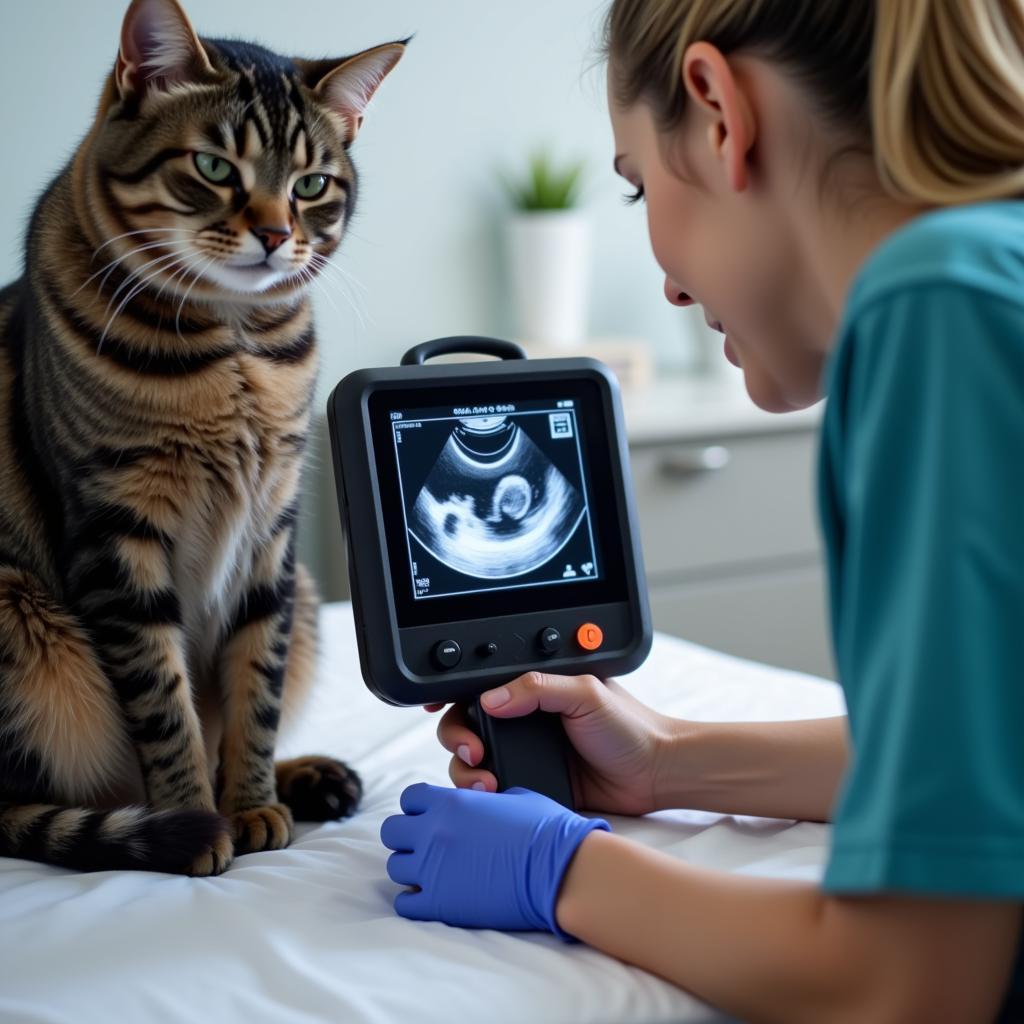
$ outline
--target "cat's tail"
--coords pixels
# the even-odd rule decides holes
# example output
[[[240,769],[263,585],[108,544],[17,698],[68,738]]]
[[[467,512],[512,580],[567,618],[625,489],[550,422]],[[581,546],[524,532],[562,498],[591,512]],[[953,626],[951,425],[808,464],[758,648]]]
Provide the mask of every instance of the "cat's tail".
[[[217,855],[230,847],[228,822],[215,812],[200,810],[153,811],[140,807],[126,807],[109,810],[100,810],[44,804],[17,804],[0,802],[0,856],[38,861],[82,871],[122,869],[188,874],[213,874],[223,870],[230,858]]]

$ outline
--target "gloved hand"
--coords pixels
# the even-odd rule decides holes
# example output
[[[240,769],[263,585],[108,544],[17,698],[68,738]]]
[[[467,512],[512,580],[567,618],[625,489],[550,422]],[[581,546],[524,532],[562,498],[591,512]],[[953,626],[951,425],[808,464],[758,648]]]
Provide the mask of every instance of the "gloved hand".
[[[594,829],[611,830],[604,820],[583,818],[549,798],[519,787],[496,793],[438,787],[421,783],[407,787],[400,799],[403,814],[386,818],[380,831],[383,844],[396,852],[388,858],[387,873],[392,880],[421,890],[398,894],[394,907],[401,916],[418,920],[439,920],[452,925],[510,930],[548,930],[569,941],[573,938],[558,927],[554,910],[563,876],[581,841]]]

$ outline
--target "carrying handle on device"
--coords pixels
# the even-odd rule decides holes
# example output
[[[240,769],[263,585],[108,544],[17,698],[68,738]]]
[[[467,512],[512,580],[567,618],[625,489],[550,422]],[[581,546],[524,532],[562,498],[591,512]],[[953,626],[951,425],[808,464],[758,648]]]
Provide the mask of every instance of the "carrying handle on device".
[[[471,336],[454,336],[427,341],[414,346],[403,355],[400,365],[421,365],[428,359],[441,355],[459,353],[491,355],[501,359],[526,359],[527,355],[523,348],[514,342],[491,338]]]

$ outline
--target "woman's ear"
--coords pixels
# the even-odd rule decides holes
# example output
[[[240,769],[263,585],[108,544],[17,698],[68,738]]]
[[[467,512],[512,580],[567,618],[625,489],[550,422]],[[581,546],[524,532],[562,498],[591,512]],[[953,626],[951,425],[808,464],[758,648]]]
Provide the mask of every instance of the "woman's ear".
[[[709,145],[715,158],[721,162],[730,187],[737,192],[745,190],[748,183],[748,157],[755,141],[756,125],[752,106],[742,83],[738,81],[728,61],[717,48],[706,42],[697,42],[689,46],[684,53],[682,75],[689,99],[702,111],[709,122],[707,128]]]

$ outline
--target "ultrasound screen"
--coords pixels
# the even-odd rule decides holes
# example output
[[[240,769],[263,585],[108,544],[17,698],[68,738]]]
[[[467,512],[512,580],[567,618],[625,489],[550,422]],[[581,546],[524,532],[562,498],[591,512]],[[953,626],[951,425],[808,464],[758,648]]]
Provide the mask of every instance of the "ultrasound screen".
[[[391,429],[399,475],[412,593],[417,600],[527,587],[572,585],[601,578],[591,514],[577,403],[570,398],[475,406],[391,411]]]

